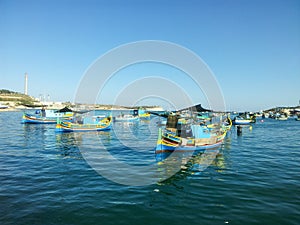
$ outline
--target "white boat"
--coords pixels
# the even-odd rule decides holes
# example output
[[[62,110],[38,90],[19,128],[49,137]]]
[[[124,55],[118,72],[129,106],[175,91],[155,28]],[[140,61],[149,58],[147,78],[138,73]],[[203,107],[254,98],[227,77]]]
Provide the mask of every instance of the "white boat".
[[[131,122],[138,121],[139,119],[139,117],[137,116],[127,114],[129,115],[120,114],[122,115],[120,115],[115,117],[112,119],[116,122]]]
[[[2,105],[0,102],[0,109],[5,109],[10,108],[6,105]]]
[[[282,114],[280,115],[274,119],[279,120],[285,121],[283,120],[288,120],[288,117],[285,115]]]

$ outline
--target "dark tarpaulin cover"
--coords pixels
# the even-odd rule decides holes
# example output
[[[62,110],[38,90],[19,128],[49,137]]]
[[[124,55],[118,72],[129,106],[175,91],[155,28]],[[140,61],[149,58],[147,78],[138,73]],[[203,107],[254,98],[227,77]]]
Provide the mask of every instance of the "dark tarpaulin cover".
[[[73,112],[73,110],[69,109],[71,108],[65,107],[61,109],[54,112],[60,113],[67,112]]]

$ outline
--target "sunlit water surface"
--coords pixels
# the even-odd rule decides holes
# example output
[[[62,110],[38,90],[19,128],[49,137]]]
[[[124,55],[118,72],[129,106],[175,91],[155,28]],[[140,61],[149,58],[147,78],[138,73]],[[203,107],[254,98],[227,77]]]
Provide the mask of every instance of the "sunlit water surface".
[[[130,165],[135,171],[121,171],[117,164],[104,162],[102,166],[125,182],[128,180],[127,174],[133,173],[140,179],[144,176],[145,180],[152,176],[155,180],[169,172],[169,168],[162,163],[157,163],[154,152],[157,136],[156,120],[129,124],[115,123],[111,132],[74,134],[58,134],[54,132],[55,125],[40,125],[20,124],[22,112],[1,112],[0,120],[0,224],[113,224],[237,224],[299,224],[300,218],[300,122],[292,119],[285,121],[278,121],[270,119],[258,120],[251,129],[244,127],[241,137],[236,135],[236,128],[232,128],[220,150],[206,154],[199,154],[181,166],[181,170],[166,180],[143,186],[131,186],[119,184],[104,177],[94,170],[83,156],[87,150],[81,146],[93,148],[101,145],[115,158],[121,162]],[[141,166],[161,165],[161,173],[151,174],[139,169]]]

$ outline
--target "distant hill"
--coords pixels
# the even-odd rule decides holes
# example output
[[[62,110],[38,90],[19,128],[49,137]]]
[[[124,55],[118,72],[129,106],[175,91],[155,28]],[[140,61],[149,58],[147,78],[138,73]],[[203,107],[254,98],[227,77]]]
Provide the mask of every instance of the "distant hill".
[[[33,103],[37,101],[35,99],[28,95],[23,94],[21,93],[8,90],[4,89],[0,89],[0,100],[1,102],[5,102],[10,103],[14,105],[28,105],[35,104]]]

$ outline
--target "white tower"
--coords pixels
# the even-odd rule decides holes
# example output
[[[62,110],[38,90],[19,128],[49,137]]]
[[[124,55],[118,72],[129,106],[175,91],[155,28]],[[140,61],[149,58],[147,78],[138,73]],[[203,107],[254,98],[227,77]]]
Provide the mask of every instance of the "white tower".
[[[28,75],[29,74],[25,73],[24,89],[24,94],[27,95],[28,93]]]

